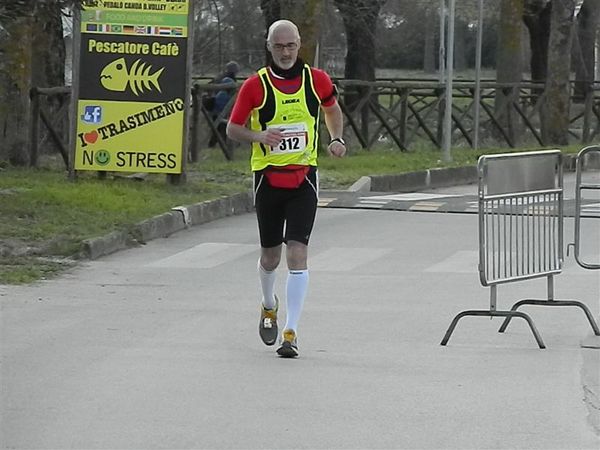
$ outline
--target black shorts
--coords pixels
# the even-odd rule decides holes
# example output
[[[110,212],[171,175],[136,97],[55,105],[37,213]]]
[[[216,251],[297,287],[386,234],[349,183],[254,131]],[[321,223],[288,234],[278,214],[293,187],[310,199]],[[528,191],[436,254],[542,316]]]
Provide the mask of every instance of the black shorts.
[[[296,189],[275,188],[270,186],[266,178],[261,171],[254,172],[254,199],[259,229],[261,247],[268,248],[275,247],[283,243],[292,240],[308,244],[313,227],[316,214],[318,198],[318,174],[316,166],[311,168],[302,184]]]

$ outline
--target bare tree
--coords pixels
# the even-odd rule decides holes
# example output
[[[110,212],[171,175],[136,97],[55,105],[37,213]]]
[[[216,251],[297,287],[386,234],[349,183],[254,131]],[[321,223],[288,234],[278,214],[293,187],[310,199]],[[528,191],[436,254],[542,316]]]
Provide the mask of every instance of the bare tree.
[[[345,77],[350,79],[375,80],[375,35],[377,28],[377,21],[381,7],[385,4],[386,0],[335,0],[335,3],[339,10],[342,16],[346,33],[347,49],[345,72]]]
[[[0,41],[0,160],[7,160],[16,165],[26,165],[29,157],[26,152],[29,120],[29,93],[32,86],[43,87],[57,86],[64,84],[64,73],[65,51],[62,33],[62,8],[71,3],[60,0],[42,0],[35,2],[20,0],[4,0],[0,8],[0,28],[3,35]]]
[[[3,17],[2,25],[5,36],[0,41],[0,160],[6,160],[15,165],[25,165],[27,161],[27,156],[25,152],[28,121],[28,93],[31,82],[31,67],[32,63],[31,44],[31,13],[23,17],[16,15]]]
[[[319,32],[321,24],[320,20],[321,4],[321,0],[281,0],[282,6],[282,11],[285,11],[289,18],[296,23],[301,31],[302,39],[302,46],[300,52],[300,57],[306,62],[310,64],[314,63],[319,37]]]
[[[498,48],[496,64],[497,82],[503,84],[515,84],[520,83],[522,76],[522,21],[524,6],[524,0],[502,0],[498,36]],[[512,108],[508,107],[512,93],[511,89],[496,91],[495,108],[500,122],[508,129],[508,133],[512,141],[515,142],[517,134],[517,119],[512,113]]]
[[[546,143],[557,145],[568,145],[569,114],[570,104],[570,84],[569,80],[570,68],[570,58],[564,55],[571,55],[572,37],[572,31],[574,23],[576,1],[572,0],[562,0],[553,2],[551,22],[551,29],[549,42],[548,69],[545,91],[546,100],[542,110],[542,137]]]
[[[423,66],[425,72],[430,74],[435,73],[437,51],[435,47],[436,29],[438,21],[436,9],[431,6],[427,6],[425,12],[425,19],[424,36],[425,40],[424,47],[424,62]]]
[[[320,16],[322,5],[322,0],[261,0],[261,7],[265,20],[266,30],[275,21],[281,19],[287,19],[293,21],[298,27],[300,31],[302,40],[302,46],[299,55],[305,62],[312,64],[315,58],[317,46],[319,40]]]
[[[574,59],[576,76],[575,91],[575,95],[580,98],[585,97],[591,88],[594,80],[595,52],[595,42],[600,20],[600,0],[585,0],[577,16],[577,45],[574,45]]]
[[[552,2],[548,0],[526,0],[524,9],[523,20],[529,32],[529,40],[531,52],[530,65],[531,79],[534,81],[545,81],[547,70],[548,44],[550,32],[550,22]]]

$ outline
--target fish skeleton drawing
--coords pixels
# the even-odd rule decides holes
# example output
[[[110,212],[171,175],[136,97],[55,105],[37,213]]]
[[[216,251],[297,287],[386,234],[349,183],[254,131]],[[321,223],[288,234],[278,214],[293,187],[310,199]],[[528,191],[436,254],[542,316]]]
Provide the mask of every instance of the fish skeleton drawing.
[[[137,96],[145,90],[151,90],[153,86],[162,93],[158,80],[164,69],[164,67],[150,75],[151,66],[138,59],[134,62],[128,70],[126,62],[124,58],[120,58],[105,66],[100,75],[100,81],[104,88],[113,91],[124,92],[128,84],[133,93]]]

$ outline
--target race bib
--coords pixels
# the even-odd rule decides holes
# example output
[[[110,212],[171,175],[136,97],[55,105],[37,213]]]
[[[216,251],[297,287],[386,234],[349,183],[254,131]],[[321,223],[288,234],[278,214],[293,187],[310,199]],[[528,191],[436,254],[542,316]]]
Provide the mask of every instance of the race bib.
[[[268,128],[276,128],[282,131],[283,135],[283,139],[277,147],[271,147],[271,153],[276,154],[303,152],[307,146],[308,140],[308,134],[306,124],[302,123],[301,124],[287,125],[272,125]]]

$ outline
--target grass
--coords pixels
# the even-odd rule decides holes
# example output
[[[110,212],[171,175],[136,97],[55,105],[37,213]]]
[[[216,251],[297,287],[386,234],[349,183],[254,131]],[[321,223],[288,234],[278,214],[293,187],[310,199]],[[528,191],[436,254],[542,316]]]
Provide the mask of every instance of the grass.
[[[200,162],[188,165],[187,183],[178,185],[167,184],[165,175],[147,175],[142,182],[121,176],[99,179],[95,173],[80,172],[76,181],[69,181],[64,170],[54,163],[44,164],[42,168],[30,169],[8,167],[0,170],[0,284],[20,284],[51,277],[73,265],[84,239],[100,236],[118,229],[123,229],[145,219],[165,212],[178,205],[187,205],[251,189],[248,153],[239,148],[233,161],[226,161],[220,152],[204,150]],[[452,149],[452,163],[443,163],[440,150],[424,149],[408,153],[381,148],[375,150],[353,152],[343,159],[336,159],[320,156],[320,180],[322,189],[347,188],[362,176],[411,172],[436,167],[475,165],[480,154],[507,152],[505,148],[475,152],[469,149]],[[579,146],[561,149],[565,152],[578,152]]]

